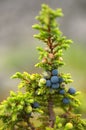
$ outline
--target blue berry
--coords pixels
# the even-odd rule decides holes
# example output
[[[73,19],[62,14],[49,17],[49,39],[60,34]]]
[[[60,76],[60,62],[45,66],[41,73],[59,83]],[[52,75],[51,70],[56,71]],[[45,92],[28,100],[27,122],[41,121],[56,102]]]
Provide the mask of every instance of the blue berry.
[[[64,81],[62,77],[59,77],[59,83],[62,83]]]
[[[59,79],[57,76],[52,76],[51,78],[51,82],[54,83],[58,83]]]
[[[69,104],[70,103],[70,99],[65,97],[65,99],[64,97],[62,102],[65,104]]]
[[[64,93],[65,95],[65,90],[63,89],[58,92],[63,95]]]
[[[46,80],[46,86],[49,87],[51,86],[51,81],[50,80]]]
[[[59,88],[59,84],[57,83],[53,84],[52,83],[52,88],[55,89]]]
[[[59,70],[55,69],[53,70],[52,71],[52,75],[54,76],[58,75],[58,71]]]
[[[34,102],[33,105],[34,108],[38,108],[39,107],[39,103],[38,102]]]
[[[75,88],[69,88],[68,92],[71,94],[75,94],[76,92]]]

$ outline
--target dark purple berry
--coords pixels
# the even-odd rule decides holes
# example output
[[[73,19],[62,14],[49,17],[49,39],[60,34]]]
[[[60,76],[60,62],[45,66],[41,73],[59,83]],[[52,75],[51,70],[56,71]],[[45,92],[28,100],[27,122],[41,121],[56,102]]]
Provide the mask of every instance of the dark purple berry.
[[[50,80],[46,80],[46,86],[49,87],[51,86],[51,81]]]
[[[58,71],[59,70],[55,69],[53,70],[52,71],[52,75],[54,76],[58,75]]]
[[[60,94],[64,95],[65,94],[65,90],[63,89],[59,91],[59,95]]]
[[[62,77],[59,77],[59,83],[62,83],[64,81]]]
[[[66,98],[63,98],[62,102],[65,104],[69,104],[70,103],[70,99],[65,97]]]
[[[71,94],[75,94],[76,92],[75,88],[69,88],[68,92]]]
[[[51,78],[51,82],[54,83],[58,83],[59,79],[57,76],[52,76]]]
[[[38,108],[39,107],[39,103],[38,102],[34,102],[33,105],[34,108]]]
[[[52,88],[55,89],[59,88],[59,84],[57,83],[53,84],[52,83]]]

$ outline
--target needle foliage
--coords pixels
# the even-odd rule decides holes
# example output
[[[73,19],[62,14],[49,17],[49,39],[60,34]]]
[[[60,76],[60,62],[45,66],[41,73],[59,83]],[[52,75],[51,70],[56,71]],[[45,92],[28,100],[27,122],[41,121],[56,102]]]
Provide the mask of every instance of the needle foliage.
[[[72,40],[68,39],[64,36],[63,35],[59,28],[59,24],[57,22],[57,18],[59,18],[63,16],[62,10],[60,9],[52,10],[48,5],[44,4],[42,4],[42,8],[39,14],[36,18],[38,22],[39,23],[32,26],[32,27],[37,30],[38,30],[38,34],[36,34],[33,36],[45,44],[45,47],[37,47],[37,48],[39,52],[39,62],[35,66],[43,69],[43,73],[41,74],[35,73],[37,74],[29,74],[28,72],[24,72],[22,73],[18,72],[11,77],[20,79],[20,82],[18,86],[18,92],[14,92],[12,91],[10,92],[10,96],[0,104],[0,119],[2,120],[3,124],[1,130],[85,130],[86,128],[86,120],[81,118],[81,114],[75,112],[76,108],[80,106],[80,102],[76,95],[80,94],[80,92],[75,90],[75,88],[71,86],[68,88],[68,84],[72,82],[74,82],[73,81],[70,74],[65,74],[59,71],[59,68],[63,66],[64,62],[62,57],[65,50],[69,48],[71,43],[72,43]],[[25,91],[22,91],[22,88],[24,88]]]

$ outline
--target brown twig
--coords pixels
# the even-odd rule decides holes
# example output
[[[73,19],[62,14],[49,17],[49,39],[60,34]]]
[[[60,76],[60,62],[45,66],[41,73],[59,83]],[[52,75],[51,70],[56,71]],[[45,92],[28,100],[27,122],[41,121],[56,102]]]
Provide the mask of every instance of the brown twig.
[[[53,96],[49,95],[48,104],[48,108],[49,120],[49,127],[53,128],[54,126],[55,118],[55,114],[53,110],[53,104],[52,97]]]

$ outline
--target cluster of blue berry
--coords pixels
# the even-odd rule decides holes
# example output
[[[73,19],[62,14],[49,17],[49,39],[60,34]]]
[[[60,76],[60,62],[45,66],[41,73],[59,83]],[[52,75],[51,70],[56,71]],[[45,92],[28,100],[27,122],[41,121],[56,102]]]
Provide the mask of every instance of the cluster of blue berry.
[[[58,70],[56,69],[52,70],[51,72],[49,71],[45,73],[44,72],[44,77],[46,80],[46,85],[47,87],[51,87],[52,89],[56,89],[60,87],[60,83],[64,82],[63,81],[63,78],[60,77],[58,73]]]
[[[58,93],[62,95],[64,95],[63,98],[62,102],[65,104],[69,104],[70,103],[70,99],[65,95],[68,93],[72,95],[76,93],[76,92],[75,88],[72,87],[70,88],[66,91],[65,87],[62,87],[62,84],[65,83],[64,79],[61,77],[57,69],[53,69],[52,71],[45,71],[43,74],[43,78],[40,79],[39,84],[40,86],[44,85],[49,88],[56,90],[58,90]]]
[[[66,92],[72,95],[76,93],[76,92],[75,88],[71,87],[72,88],[68,88],[70,89]],[[70,99],[68,97],[64,97],[63,100],[64,105],[65,104],[69,104],[70,103]]]

